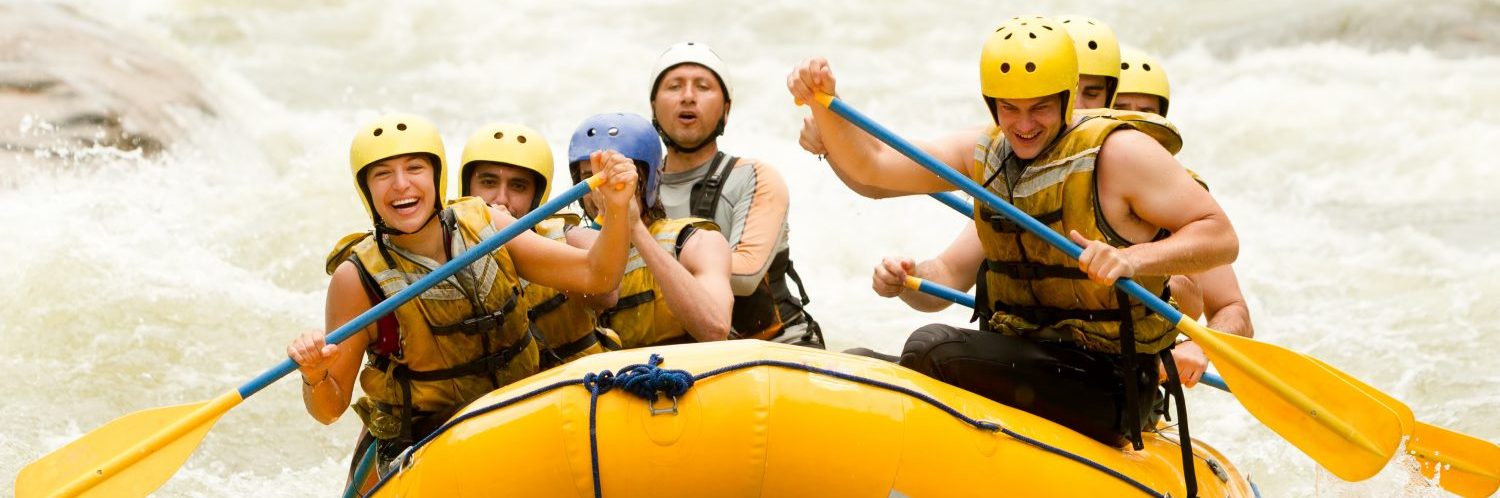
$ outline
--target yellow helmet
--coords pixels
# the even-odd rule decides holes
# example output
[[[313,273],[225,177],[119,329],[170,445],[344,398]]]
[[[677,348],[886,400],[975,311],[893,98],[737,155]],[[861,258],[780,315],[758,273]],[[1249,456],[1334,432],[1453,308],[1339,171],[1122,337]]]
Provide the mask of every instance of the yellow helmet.
[[[1041,16],[1014,17],[1002,25],[988,37],[982,50],[980,65],[982,92],[991,108],[992,117],[999,119],[992,99],[1024,99],[1065,93],[1063,120],[1065,128],[1071,121],[1078,78],[1078,62],[1072,39],[1058,23]]]
[[[389,158],[406,154],[421,153],[431,155],[434,163],[434,180],[436,184],[435,209],[441,210],[445,202],[446,178],[443,170],[444,162],[444,147],[438,130],[428,121],[415,115],[398,113],[384,115],[363,126],[353,139],[350,150],[350,167],[354,182],[363,199],[363,205],[376,226],[382,225],[362,175],[363,170],[371,164]]]
[[[1121,53],[1121,77],[1117,93],[1137,93],[1158,96],[1161,100],[1161,115],[1165,118],[1170,97],[1170,89],[1167,76],[1163,66],[1155,59],[1144,52],[1132,47],[1124,47]]]
[[[461,195],[470,195],[470,183],[471,166],[476,162],[490,162],[519,167],[529,170],[540,176],[539,195],[533,199],[532,209],[549,198],[554,169],[552,150],[541,133],[529,127],[519,124],[499,123],[484,126],[468,138],[461,157],[461,166],[458,171]]]
[[[1120,66],[1121,60],[1121,52],[1117,38],[1111,29],[1101,21],[1083,16],[1064,16],[1057,19],[1075,41],[1080,75],[1104,76],[1107,81],[1105,108],[1112,107],[1118,81],[1121,76]]]

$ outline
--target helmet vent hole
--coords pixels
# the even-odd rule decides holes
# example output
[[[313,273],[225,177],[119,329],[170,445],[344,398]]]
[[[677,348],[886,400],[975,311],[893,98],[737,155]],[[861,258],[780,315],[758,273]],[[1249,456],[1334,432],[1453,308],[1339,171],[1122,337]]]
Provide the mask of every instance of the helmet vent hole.
[[[1009,40],[1013,34],[1014,33],[1009,33],[1011,34],[1007,34],[1004,38],[1004,40]]]
[[[404,131],[408,128],[407,127],[404,123],[398,123],[397,126],[397,130],[400,131]]]
[[[1052,32],[1053,28],[1049,26],[1043,25],[1041,27]]]
[[[383,133],[383,129],[381,128],[376,128],[372,133],[372,135],[378,137],[382,135]]]
[[[1022,26],[1025,26],[1029,23],[1023,22],[1019,24]]]
[[[518,143],[525,144],[527,141],[526,137],[518,134],[517,139]]]
[[[1151,71],[1151,68],[1149,64],[1143,63],[1142,68],[1145,71]]]
[[[503,132],[495,132],[493,136],[494,139],[502,139],[504,135]]]
[[[1032,39],[1036,39],[1037,37],[1035,33],[1028,33],[1029,38]]]
[[[1071,22],[1070,18],[1069,20],[1063,20],[1062,23],[1067,24]]]
[[[1088,46],[1090,50],[1097,50],[1098,46],[1098,45],[1095,41],[1091,40],[1090,42],[1089,40]]]
[[[1008,73],[1010,69],[1010,65],[1007,63],[1002,63],[1000,67],[1001,72],[1004,73]]]
[[[1121,65],[1121,69],[1124,70],[1128,70],[1130,67],[1129,63],[1122,62]]]
[[[618,136],[619,134],[619,129],[615,127],[612,127],[607,130],[608,135],[613,136]]]
[[[1028,62],[1025,67],[1027,72],[1035,72],[1036,66],[1033,62]]]

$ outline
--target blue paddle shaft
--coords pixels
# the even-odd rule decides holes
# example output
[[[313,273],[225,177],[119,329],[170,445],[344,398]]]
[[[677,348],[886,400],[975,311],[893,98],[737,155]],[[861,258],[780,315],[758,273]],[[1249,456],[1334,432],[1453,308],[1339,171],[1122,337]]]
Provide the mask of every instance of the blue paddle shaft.
[[[591,188],[589,181],[583,181],[553,198],[457,257],[442,265],[425,277],[377,304],[328,334],[325,340],[329,344],[337,344],[370,325],[408,301],[482,257],[487,256],[518,235],[590,192]],[[298,365],[288,357],[272,369],[261,374],[238,388],[242,399],[248,398],[296,369]]]
[[[951,302],[965,306],[972,309],[977,305],[974,297],[949,287],[922,279],[919,285],[919,290],[924,293],[945,299]]]
[[[973,207],[971,203],[966,202],[957,195],[950,192],[940,192],[938,193],[928,194],[933,198],[946,205],[961,214],[969,218],[973,218]]]
[[[828,104],[829,109],[910,158],[934,174],[996,210],[1001,214],[1075,259],[1081,255],[1083,248],[1006,202],[990,191],[981,187],[908,141],[869,118],[835,96]],[[1181,313],[1131,279],[1122,278],[1114,282],[1117,286],[1174,324],[1182,319]]]
[[[1210,386],[1225,392],[1232,392],[1222,378],[1216,374],[1211,372],[1205,372],[1200,378],[1199,382]]]

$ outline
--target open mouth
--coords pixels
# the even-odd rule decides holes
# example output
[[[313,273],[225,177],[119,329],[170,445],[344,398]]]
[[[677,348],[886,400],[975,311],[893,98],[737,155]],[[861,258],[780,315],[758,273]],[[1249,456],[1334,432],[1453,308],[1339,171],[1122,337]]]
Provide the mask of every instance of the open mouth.
[[[692,111],[682,111],[678,113],[677,118],[678,122],[685,125],[690,125],[694,123],[698,120],[698,116],[696,112]]]
[[[1043,130],[1037,130],[1029,134],[1024,134],[1018,133],[1013,136],[1018,142],[1029,143],[1035,142],[1041,135]]]
[[[412,214],[417,210],[419,199],[414,197],[399,199],[391,203],[390,206],[395,209],[396,213],[401,215]]]

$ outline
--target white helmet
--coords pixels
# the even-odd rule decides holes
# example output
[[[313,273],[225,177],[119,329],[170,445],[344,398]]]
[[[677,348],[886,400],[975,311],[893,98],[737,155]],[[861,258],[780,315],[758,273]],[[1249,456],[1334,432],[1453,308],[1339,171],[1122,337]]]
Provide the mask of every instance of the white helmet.
[[[659,85],[664,74],[671,69],[677,66],[690,63],[700,65],[711,71],[718,79],[723,89],[726,103],[731,102],[733,93],[728,73],[723,61],[708,45],[697,42],[682,42],[673,45],[663,52],[659,57],[655,67],[650,93],[650,100],[654,100]]]

